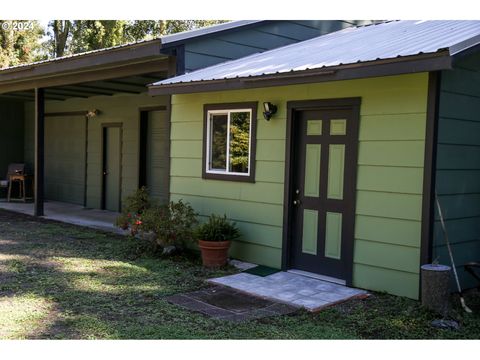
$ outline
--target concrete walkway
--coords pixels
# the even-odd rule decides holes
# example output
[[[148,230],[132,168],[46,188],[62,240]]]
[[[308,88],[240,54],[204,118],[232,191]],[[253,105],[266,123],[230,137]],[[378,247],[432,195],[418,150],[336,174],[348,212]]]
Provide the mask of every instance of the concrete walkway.
[[[310,311],[317,311],[329,306],[354,298],[363,298],[369,295],[363,290],[352,288],[313,278],[287,272],[280,272],[264,277],[245,273],[241,273],[208,280],[213,284],[227,286],[245,293],[260,297],[267,299],[279,301],[292,306],[302,307]]]
[[[121,229],[115,227],[114,224],[116,218],[119,214],[118,213],[104,210],[92,209],[85,208],[79,205],[53,201],[49,201],[44,204],[45,219],[49,219],[63,222],[102,230],[121,234],[124,233]],[[5,199],[0,199],[0,209],[4,209],[29,215],[33,215],[34,211],[33,207],[33,203],[7,202]]]

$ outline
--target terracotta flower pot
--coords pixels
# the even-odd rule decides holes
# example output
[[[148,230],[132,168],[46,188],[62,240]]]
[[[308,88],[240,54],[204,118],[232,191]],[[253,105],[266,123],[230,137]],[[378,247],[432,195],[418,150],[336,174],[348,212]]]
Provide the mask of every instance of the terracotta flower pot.
[[[220,267],[226,265],[227,261],[229,246],[230,248],[231,241],[209,241],[199,240],[199,246],[201,251],[202,261],[204,266],[209,268],[216,267]]]

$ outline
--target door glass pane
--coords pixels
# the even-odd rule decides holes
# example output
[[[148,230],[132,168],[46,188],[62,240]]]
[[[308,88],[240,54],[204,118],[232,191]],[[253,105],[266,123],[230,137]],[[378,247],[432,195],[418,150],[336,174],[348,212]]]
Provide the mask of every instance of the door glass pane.
[[[328,182],[327,197],[330,199],[343,199],[344,176],[345,144],[333,144],[329,146],[329,152],[328,175]]]
[[[346,130],[347,123],[346,119],[332,119],[330,122],[330,135],[346,135]]]
[[[341,259],[341,249],[342,227],[342,213],[327,212],[326,217],[326,226],[325,249],[325,257],[337,259]]]
[[[305,173],[304,188],[304,196],[313,197],[319,197],[320,170],[321,148],[321,144],[307,144],[306,147]]]
[[[210,162],[209,169],[214,170],[226,170],[226,162],[227,130],[228,114],[210,114]]]
[[[322,120],[308,120],[307,123],[307,135],[322,135]]]
[[[314,210],[305,209],[303,216],[303,227],[302,248],[302,252],[308,254],[317,255],[317,244],[318,222],[318,211]]]
[[[250,129],[250,112],[232,112],[230,115],[230,154],[229,171],[237,173],[248,173],[249,169],[249,151]]]

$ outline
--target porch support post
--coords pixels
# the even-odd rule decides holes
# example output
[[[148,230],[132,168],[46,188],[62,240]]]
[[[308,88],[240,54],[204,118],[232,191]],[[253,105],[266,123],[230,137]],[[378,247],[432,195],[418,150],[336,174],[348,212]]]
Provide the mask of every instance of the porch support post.
[[[44,216],[44,146],[45,138],[44,140],[45,128],[45,113],[44,92],[44,88],[36,88],[35,91],[35,160],[34,183],[34,197],[35,201],[34,206],[34,216]]]

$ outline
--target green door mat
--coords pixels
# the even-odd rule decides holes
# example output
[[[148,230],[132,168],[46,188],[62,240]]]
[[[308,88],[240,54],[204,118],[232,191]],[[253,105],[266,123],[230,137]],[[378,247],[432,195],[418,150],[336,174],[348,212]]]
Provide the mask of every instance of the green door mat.
[[[269,267],[260,265],[254,267],[243,271],[244,273],[248,273],[250,274],[259,276],[264,277],[282,271],[280,270]]]

